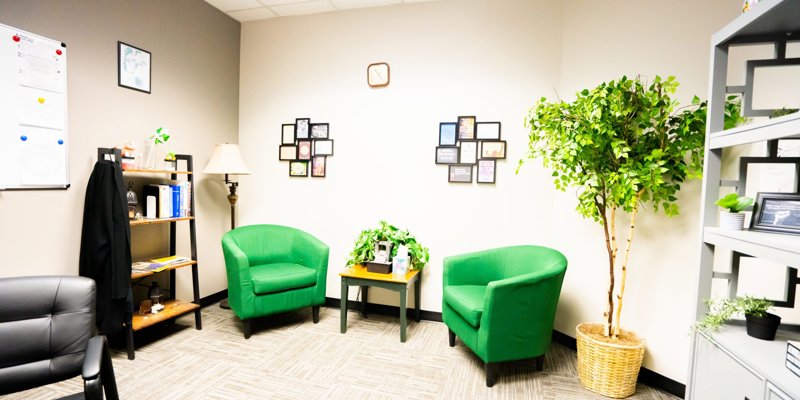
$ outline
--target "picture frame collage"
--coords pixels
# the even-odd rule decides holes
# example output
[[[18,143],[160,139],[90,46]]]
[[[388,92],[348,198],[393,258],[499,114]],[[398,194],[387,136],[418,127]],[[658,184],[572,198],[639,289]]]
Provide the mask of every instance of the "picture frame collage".
[[[334,140],[330,138],[329,123],[311,123],[310,118],[296,118],[295,124],[282,124],[281,137],[281,143],[279,147],[279,161],[289,161],[289,177],[325,177],[327,169],[327,157],[334,155]]]
[[[459,116],[456,122],[440,122],[439,127],[439,139],[435,154],[435,164],[448,165],[448,182],[459,183],[473,183],[473,167],[477,167],[475,181],[480,184],[495,184],[496,177],[497,160],[506,159],[506,141],[501,139],[501,123],[496,121],[488,122],[477,122],[475,116]]]

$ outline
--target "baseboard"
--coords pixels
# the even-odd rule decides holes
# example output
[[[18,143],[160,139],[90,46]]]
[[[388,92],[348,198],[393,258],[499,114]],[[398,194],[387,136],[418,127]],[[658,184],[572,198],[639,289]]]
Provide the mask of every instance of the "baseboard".
[[[646,368],[642,367],[639,373],[638,382],[648,385],[681,398],[685,398],[686,385],[673,380]],[[577,352],[576,339],[558,331],[554,330],[552,338],[553,341]]]
[[[681,398],[685,398],[686,385],[673,380],[646,368],[642,367],[640,371],[638,381],[651,387],[653,387]],[[379,304],[367,303],[367,313],[389,316],[398,316],[400,311],[399,307]],[[576,339],[559,331],[553,330],[552,340],[561,345],[576,351]],[[227,289],[202,298],[201,297],[200,304],[202,308],[215,303],[227,297]],[[441,312],[437,312],[422,310],[420,314],[422,320],[442,322],[442,316]],[[325,306],[333,308],[341,308],[341,301],[337,298],[326,297]],[[361,301],[348,301],[348,310],[360,310],[361,305]],[[407,309],[407,318],[413,318],[414,309]]]

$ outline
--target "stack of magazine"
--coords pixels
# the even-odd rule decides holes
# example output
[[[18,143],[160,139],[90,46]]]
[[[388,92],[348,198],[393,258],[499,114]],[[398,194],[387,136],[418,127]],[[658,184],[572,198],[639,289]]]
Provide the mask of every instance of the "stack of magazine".
[[[791,372],[800,377],[800,342],[796,341],[789,340],[787,343],[786,366]]]
[[[134,262],[131,267],[133,272],[160,272],[172,266],[190,261],[190,258],[176,255],[154,259],[148,261]]]

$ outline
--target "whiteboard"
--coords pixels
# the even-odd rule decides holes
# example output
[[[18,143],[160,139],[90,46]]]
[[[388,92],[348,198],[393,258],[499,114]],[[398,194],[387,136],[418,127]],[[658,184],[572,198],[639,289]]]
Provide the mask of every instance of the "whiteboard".
[[[68,157],[67,90],[67,49],[64,43],[1,24],[0,25],[0,190],[27,189],[65,189],[69,187]]]

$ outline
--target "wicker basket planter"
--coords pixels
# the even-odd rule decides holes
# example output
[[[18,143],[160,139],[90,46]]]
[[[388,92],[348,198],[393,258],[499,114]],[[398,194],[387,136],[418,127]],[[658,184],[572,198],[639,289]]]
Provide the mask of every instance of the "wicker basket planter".
[[[608,342],[591,337],[588,333],[599,327],[598,331],[602,333],[602,325],[591,323],[582,323],[576,327],[577,339],[578,374],[581,384],[589,390],[611,398],[625,398],[635,393],[637,380],[645,349],[645,341],[629,331],[623,331],[625,336],[633,339],[634,344],[620,344]]]

